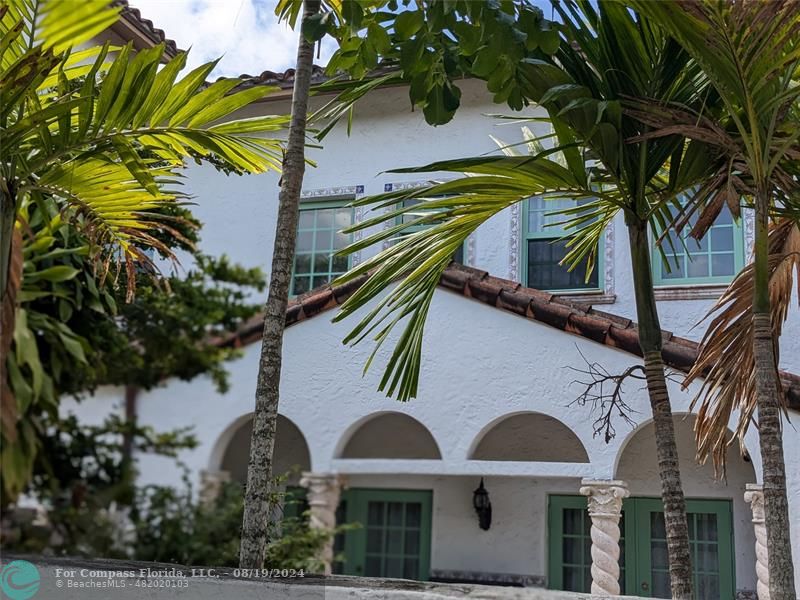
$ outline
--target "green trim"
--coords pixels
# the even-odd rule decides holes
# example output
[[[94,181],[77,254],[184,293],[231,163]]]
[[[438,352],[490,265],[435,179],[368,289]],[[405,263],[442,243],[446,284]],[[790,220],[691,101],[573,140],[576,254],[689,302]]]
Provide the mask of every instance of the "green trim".
[[[584,513],[583,519],[588,519],[587,498],[582,496],[549,495],[548,500],[548,527],[547,531],[548,545],[548,589],[565,590],[563,576],[565,564],[564,559],[564,526],[563,517],[565,509],[582,509]],[[585,544],[581,544],[582,564],[589,569],[591,562],[591,558],[585,556]],[[581,589],[570,591],[583,592],[589,592],[589,590]],[[582,535],[574,537],[589,537]]]
[[[652,264],[654,285],[662,287],[681,285],[726,284],[731,282],[744,266],[745,258],[743,218],[737,220],[732,218],[731,223],[713,225],[702,241],[708,247],[704,250],[696,249],[687,249],[675,242],[675,248],[670,247],[666,239],[662,244],[665,256],[661,252],[655,245],[656,237],[651,234]],[[692,261],[704,256],[711,260],[714,255],[730,255],[732,252],[734,261],[732,274],[720,276],[697,276],[669,277],[670,269],[674,269],[677,259],[687,270]],[[733,242],[733,250],[711,251],[711,244],[714,234],[714,229],[732,228]],[[691,248],[696,243],[692,240],[687,240],[687,245]],[[713,268],[711,262],[708,268]]]
[[[519,269],[519,281],[529,287],[528,274],[528,240],[551,240],[555,242],[569,237],[564,229],[557,227],[547,227],[541,231],[529,231],[529,199],[522,201],[521,217],[522,221],[521,236],[521,259]],[[603,292],[604,284],[602,277],[605,271],[605,258],[604,253],[605,234],[599,244],[594,272],[597,276],[598,283],[597,287],[579,287],[560,289],[548,289],[543,291],[558,293]],[[557,209],[553,208],[546,212],[551,212]]]
[[[331,199],[308,201],[301,202],[294,262],[290,284],[290,295],[295,296],[328,282],[347,271],[351,266],[350,257],[333,258],[333,251],[341,248],[351,241],[351,236],[347,236],[347,242],[337,242],[336,238],[341,228],[336,225],[336,213],[349,214],[348,225],[353,223],[353,209],[346,206],[352,201],[354,197],[339,197]],[[331,227],[319,227],[317,221],[318,217],[317,212],[323,210],[335,210]],[[328,244],[317,249],[318,232],[326,232],[328,236]],[[310,238],[306,245],[299,247],[301,238]],[[306,216],[312,212],[311,224],[305,223]],[[303,262],[303,269],[298,272],[298,262]],[[337,267],[333,261],[342,262]],[[324,265],[317,264],[324,261]]]
[[[342,569],[343,574],[364,576],[366,572],[368,520],[367,522],[369,502],[386,503],[419,503],[421,508],[419,527],[408,527],[405,522],[405,510],[402,525],[392,526],[387,523],[387,511],[383,510],[383,535],[391,528],[400,529],[403,533],[403,550],[398,556],[417,556],[418,567],[415,579],[428,580],[430,572],[430,552],[432,509],[432,492],[428,490],[408,490],[352,488],[342,493],[342,500],[345,505],[345,523],[361,523],[360,527],[347,531],[344,537],[344,551],[345,559]],[[408,531],[419,529],[419,547],[409,554],[405,545]],[[372,553],[374,558],[386,559],[385,544],[383,544],[384,552]]]
[[[430,228],[441,222],[441,221],[424,224],[409,225],[398,233],[398,237],[401,237],[413,234]],[[398,225],[403,224],[405,221],[404,217],[407,217],[410,221],[423,215],[412,216],[406,213],[395,217],[395,224]],[[461,246],[461,251],[462,259],[465,259],[467,255],[467,241],[465,240]],[[395,206],[398,208],[406,206],[408,201],[405,200]],[[447,195],[437,195],[430,198],[440,198],[447,197]],[[456,252],[453,256],[453,260],[458,253]],[[463,260],[459,261],[466,265]]]
[[[664,513],[661,498],[627,498],[623,502],[621,527],[623,531],[621,561],[624,560],[624,585],[623,594],[649,597],[653,589],[651,545],[652,535],[652,513]],[[722,600],[733,600],[735,593],[735,569],[732,501],[721,499],[687,499],[686,505],[691,531],[697,532],[699,514],[712,514],[716,516],[719,596]],[[552,589],[564,589],[563,572],[564,529],[563,516],[564,509],[579,508],[586,510],[587,500],[582,496],[568,496],[550,495],[548,499],[548,587]],[[693,565],[698,564],[699,544],[708,543],[697,539],[695,535],[691,540]],[[699,569],[694,565],[693,577],[695,590],[699,590]],[[584,555],[580,563],[588,568],[592,560]],[[589,519],[587,510],[584,514],[585,519]],[[588,592],[590,590],[571,590]]]

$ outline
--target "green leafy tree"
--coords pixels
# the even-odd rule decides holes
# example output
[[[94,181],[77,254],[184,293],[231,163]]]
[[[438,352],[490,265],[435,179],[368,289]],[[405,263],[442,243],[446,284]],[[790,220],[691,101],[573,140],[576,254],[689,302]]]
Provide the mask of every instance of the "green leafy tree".
[[[52,319],[46,322],[18,309],[20,288],[24,279],[45,281],[76,295],[58,304],[62,315],[86,302],[94,309],[110,309],[108,297],[85,279],[86,287],[58,286],[78,276],[76,268],[61,264],[41,269],[29,262],[30,273],[24,273],[22,211],[33,205],[55,202],[87,240],[79,246],[59,247],[63,255],[90,256],[101,276],[117,278],[124,270],[128,301],[133,297],[136,270],[149,262],[144,250],[150,246],[169,256],[172,250],[159,239],[159,232],[175,234],[165,209],[179,198],[179,171],[185,158],[211,159],[236,171],[261,172],[280,168],[282,142],[268,134],[285,128],[285,117],[268,116],[218,123],[235,111],[272,92],[274,88],[261,87],[235,92],[239,80],[223,80],[207,86],[205,80],[217,63],[208,63],[177,79],[187,60],[184,52],[162,67],[163,44],[134,54],[131,43],[119,49],[108,44],[79,49],[119,19],[119,9],[102,0],[89,0],[78,5],[53,0],[3,0],[0,4],[0,218],[0,295],[2,299],[2,330],[0,337],[0,380],[2,401],[3,473],[11,489],[19,489],[35,452],[37,433],[22,417],[33,404],[36,410],[53,411],[56,395],[35,351],[38,346],[32,332],[57,344],[75,360],[82,361],[86,350],[76,336]],[[54,242],[45,236],[36,241],[46,248]],[[9,359],[13,341],[15,357]]]
[[[322,138],[343,115],[351,111],[355,102],[370,91],[382,86],[407,83],[411,106],[421,108],[427,122],[432,125],[445,124],[452,119],[460,105],[461,91],[456,82],[466,76],[484,80],[496,103],[506,104],[514,110],[522,109],[529,101],[520,86],[522,60],[534,51],[552,55],[559,46],[559,24],[545,19],[541,10],[526,0],[503,2],[427,0],[423,1],[397,0],[341,1],[331,0],[323,3],[323,10],[311,19],[309,27],[315,39],[327,34],[336,39],[339,46],[325,69],[334,80],[320,87],[327,89],[345,88],[341,96],[321,109],[315,117],[329,122],[318,134]],[[296,0],[286,0],[279,7],[278,14],[293,21],[301,4]],[[350,80],[342,79],[341,73],[346,73]]]
[[[734,409],[739,409],[738,435],[743,436],[756,410],[762,459],[766,527],[768,536],[770,597],[774,600],[788,600],[796,598],[791,546],[781,417],[786,408],[777,373],[776,347],[788,300],[785,278],[790,275],[797,243],[792,225],[800,218],[800,84],[800,4],[791,0],[760,3],[725,3],[702,0],[651,3],[631,0],[630,5],[659,22],[699,64],[721,99],[723,110],[716,112],[707,108],[675,107],[663,114],[643,106],[642,115],[654,129],[653,137],[676,131],[713,147],[715,175],[695,198],[693,209],[700,214],[691,235],[701,238],[726,202],[737,208],[741,197],[755,209],[756,220],[753,264],[725,297],[733,303],[720,305],[710,331],[733,343],[725,348],[726,355],[733,350],[738,359],[721,361],[705,385],[698,429],[700,454],[724,455],[727,422]],[[708,366],[719,358],[720,346],[706,343],[697,365]],[[775,233],[770,241],[769,224],[779,217]],[[751,305],[743,304],[743,292],[751,291]]]
[[[101,385],[131,386],[148,390],[173,376],[188,380],[202,373],[210,375],[222,391],[228,386],[223,362],[240,354],[238,350],[219,346],[214,339],[231,332],[261,308],[248,299],[264,288],[264,275],[257,269],[244,269],[223,257],[215,260],[196,251],[199,225],[184,208],[176,205],[165,208],[171,219],[171,234],[162,234],[160,242],[172,252],[181,249],[195,261],[185,274],[168,276],[140,267],[131,274],[123,271],[117,281],[97,271],[88,237],[75,224],[69,209],[61,212],[53,199],[23,206],[19,217],[26,224],[22,243],[24,262],[15,335],[8,361],[11,388],[17,397],[20,420],[16,428],[29,444],[3,444],[2,453],[4,464],[14,464],[19,468],[2,470],[4,503],[11,500],[28,482],[30,469],[39,452],[46,450],[50,424],[58,421],[59,399],[66,395],[82,397]],[[126,303],[129,276],[135,277],[136,297]]]
[[[15,528],[4,528],[3,546],[6,551],[114,558],[177,563],[183,565],[234,566],[238,565],[239,533],[243,508],[242,485],[229,481],[212,497],[200,498],[191,485],[187,468],[179,463],[183,476],[179,485],[136,487],[124,456],[122,438],[132,438],[138,455],[154,455],[175,459],[180,450],[195,448],[196,441],[189,428],[159,434],[151,428],[137,426],[112,415],[99,425],[82,425],[74,416],[59,420],[50,426],[44,450],[39,456],[28,491],[41,502],[46,512],[46,524],[21,521]],[[277,508],[269,522],[270,542],[266,552],[270,567],[319,572],[322,566],[317,558],[322,547],[335,535],[353,526],[340,526],[332,530],[311,527],[303,500],[282,489],[287,476],[281,475],[273,481],[271,504]]]

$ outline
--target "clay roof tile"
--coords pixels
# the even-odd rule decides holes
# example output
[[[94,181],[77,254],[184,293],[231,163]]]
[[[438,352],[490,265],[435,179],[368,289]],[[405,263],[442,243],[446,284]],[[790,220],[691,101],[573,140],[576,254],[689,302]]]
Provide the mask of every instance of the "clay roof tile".
[[[522,287],[518,282],[491,276],[485,271],[453,263],[441,274],[440,285],[444,288],[481,302],[556,328],[641,357],[637,326],[630,319],[602,311],[534,289]],[[369,279],[367,274],[341,286],[323,286],[291,301],[287,310],[287,326],[326,311],[340,304]],[[666,365],[686,373],[696,360],[699,345],[695,342],[663,331],[664,341],[663,355]],[[245,323],[236,334],[217,340],[220,345],[248,344],[260,339],[263,325],[263,314]],[[790,408],[800,411],[800,376],[781,370],[780,377]]]

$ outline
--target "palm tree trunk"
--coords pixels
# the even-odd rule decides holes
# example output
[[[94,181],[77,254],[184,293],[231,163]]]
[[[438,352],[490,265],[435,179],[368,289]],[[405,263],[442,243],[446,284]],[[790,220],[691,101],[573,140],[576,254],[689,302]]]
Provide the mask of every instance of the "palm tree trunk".
[[[796,600],[790,533],[790,527],[782,436],[782,428],[776,353],[771,320],[771,311],[769,291],[769,274],[768,219],[769,195],[762,193],[757,199],[756,224],[754,256],[755,279],[753,309],[754,353],[758,416],[759,441],[762,461],[764,505],[768,555],[769,589],[771,600]]]
[[[640,345],[643,353],[647,387],[654,421],[657,455],[666,528],[672,598],[678,600],[690,600],[692,596],[692,570],[685,501],[681,481],[677,447],[670,401],[665,377],[662,353],[662,336],[653,288],[647,227],[646,221],[628,225],[629,239],[632,262]]]
[[[239,562],[241,568],[262,568],[265,556],[268,530],[270,482],[272,474],[272,461],[278,411],[283,337],[290,281],[295,249],[299,202],[305,167],[304,150],[308,101],[313,62],[313,43],[306,39],[303,32],[307,19],[319,11],[320,0],[305,0],[298,47],[292,104],[292,112],[286,152],[284,159],[280,193],[277,224],[258,372],[254,415],[245,499]]]
[[[5,188],[6,181],[0,181],[0,300],[5,301],[6,294],[10,279],[10,273],[12,254],[12,241],[16,218],[16,203],[12,191]]]
[[[6,366],[6,361],[12,345],[15,323],[17,296],[22,284],[23,265],[22,236],[20,232],[14,230],[12,221],[11,233],[8,237],[8,263],[5,269],[6,275],[4,279],[5,286],[2,298],[2,307],[0,315],[0,427],[7,443],[16,441],[16,425],[18,417],[17,403],[9,382]],[[2,245],[7,242],[3,238]]]

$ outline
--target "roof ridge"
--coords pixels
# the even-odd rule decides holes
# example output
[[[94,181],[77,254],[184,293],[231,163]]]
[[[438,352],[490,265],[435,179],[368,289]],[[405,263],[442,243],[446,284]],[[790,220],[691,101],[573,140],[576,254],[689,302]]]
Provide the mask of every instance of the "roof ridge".
[[[628,318],[595,309],[589,304],[572,301],[547,292],[523,286],[518,282],[490,275],[487,271],[452,262],[441,275],[439,286],[445,289],[494,307],[641,357],[637,323]],[[368,280],[369,275],[365,274],[339,286],[327,284],[291,300],[287,306],[286,323],[288,327],[340,305]],[[694,365],[700,348],[699,343],[662,330],[663,347],[662,356],[666,365],[685,373]],[[261,339],[263,326],[263,313],[259,313],[241,326],[235,333],[215,339],[217,345],[240,347]],[[779,374],[790,408],[800,411],[800,376],[780,369]]]
[[[165,54],[170,58],[174,58],[180,52],[175,41],[167,37],[165,31],[155,26],[153,20],[143,18],[140,10],[130,5],[129,0],[112,0],[111,5],[121,7],[120,16],[127,22],[155,44],[165,43]]]

